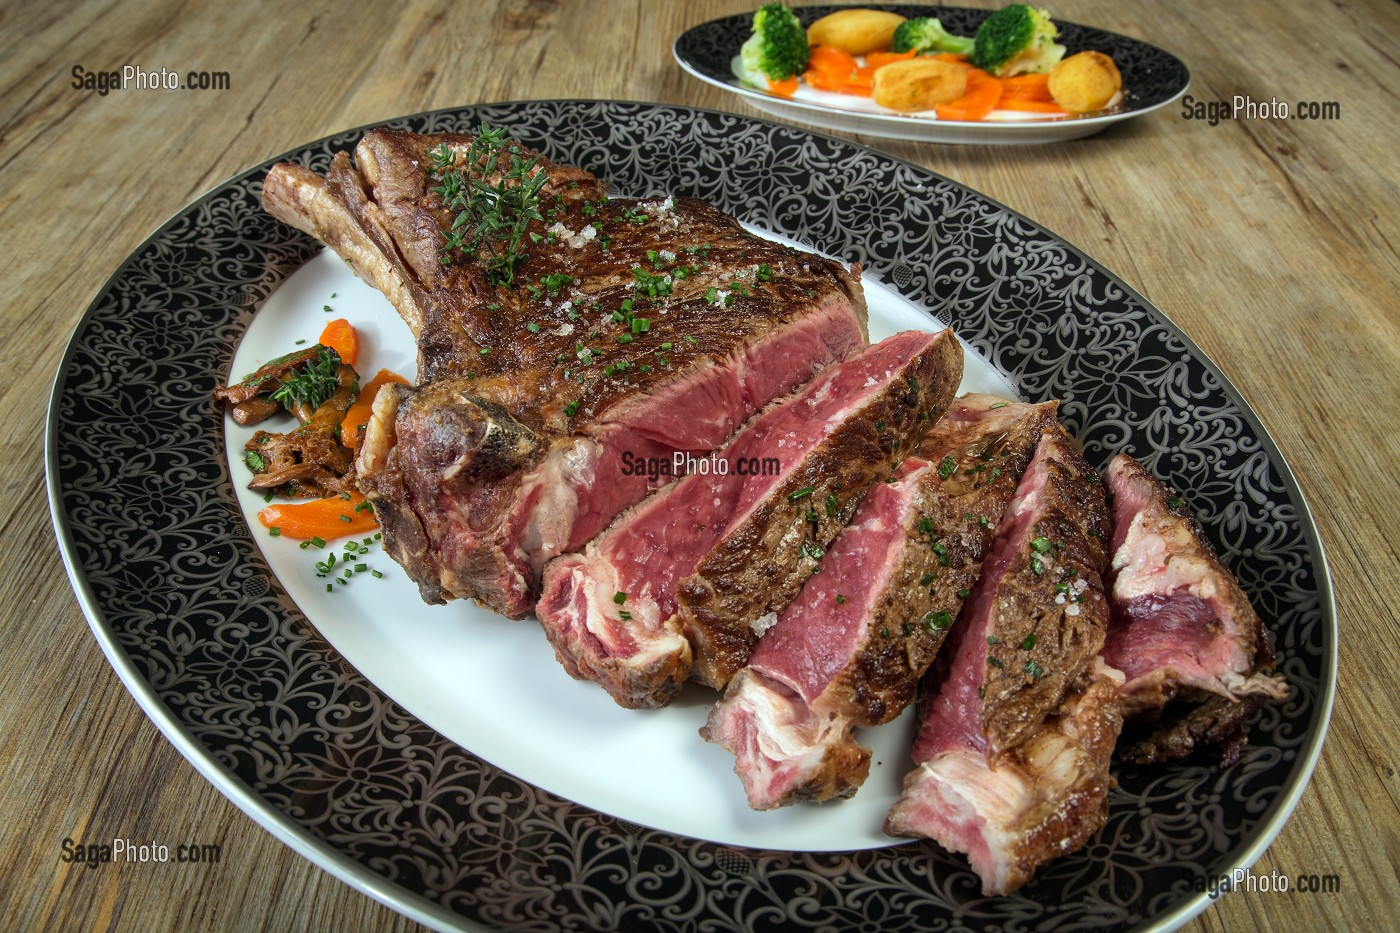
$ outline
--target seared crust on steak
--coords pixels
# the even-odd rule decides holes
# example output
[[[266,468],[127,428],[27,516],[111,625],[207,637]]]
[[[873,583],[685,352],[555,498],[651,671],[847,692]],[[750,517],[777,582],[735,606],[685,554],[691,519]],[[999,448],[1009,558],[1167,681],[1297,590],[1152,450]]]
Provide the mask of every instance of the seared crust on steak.
[[[1283,699],[1289,694],[1285,680],[1270,671],[1275,661],[1271,637],[1240,586],[1220,561],[1185,502],[1128,455],[1119,455],[1111,462],[1106,476],[1113,491],[1112,620],[1104,653],[1105,660],[1125,673],[1124,702],[1134,738],[1120,753],[1125,760],[1143,762],[1168,760],[1188,754],[1201,741],[1221,745],[1226,763],[1234,760],[1245,742],[1247,718],[1267,699]]]
[[[724,698],[712,711],[700,735],[736,754],[735,768],[753,809],[769,809],[804,800],[822,800],[854,794],[868,775],[870,753],[857,742],[854,730],[890,721],[913,700],[919,679],[934,659],[978,574],[992,536],[1045,427],[1055,419],[1056,402],[1030,406],[982,394],[959,397],[889,481],[875,484],[862,500],[856,515],[827,550],[819,573],[806,580],[798,597],[779,614],[776,625],[761,637],[749,665],[730,682]]]
[[[618,460],[624,451],[640,457],[713,451],[751,414],[865,343],[865,305],[857,277],[840,264],[757,237],[714,208],[690,198],[606,199],[604,183],[586,172],[541,158],[536,171],[546,174],[537,219],[528,228],[523,259],[509,285],[493,284],[481,259],[443,250],[453,218],[442,202],[430,152],[445,144],[462,163],[474,137],[457,134],[423,135],[378,129],[365,134],[354,154],[338,153],[325,179],[295,165],[274,165],[264,185],[263,204],[275,215],[323,240],[387,295],[418,340],[418,389],[388,394],[365,439],[377,453],[363,464],[362,489],[385,517],[385,542],[431,602],[466,596],[514,618],[530,612],[545,561],[585,542],[650,489],[647,479],[621,475]],[[423,451],[398,450],[422,442]]]
[[[950,403],[962,378],[963,351],[951,330],[940,333],[931,351],[920,354],[907,372],[907,391],[882,393],[856,417],[848,419],[759,505],[742,525],[701,561],[693,574],[682,581],[677,591],[678,619],[696,654],[691,678],[720,689],[747,663],[759,638],[754,623],[767,613],[780,610],[791,601],[807,578],[821,570],[815,552],[828,546],[844,525],[852,499],[901,463]],[[839,512],[824,508],[829,496],[846,504]]]

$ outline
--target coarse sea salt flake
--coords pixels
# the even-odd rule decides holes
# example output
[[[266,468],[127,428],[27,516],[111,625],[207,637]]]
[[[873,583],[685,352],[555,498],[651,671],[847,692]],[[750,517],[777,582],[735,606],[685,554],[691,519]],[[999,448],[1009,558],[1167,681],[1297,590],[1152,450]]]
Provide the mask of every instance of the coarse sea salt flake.
[[[751,628],[756,636],[761,637],[778,622],[778,616],[776,612],[770,612],[754,620],[751,624]]]

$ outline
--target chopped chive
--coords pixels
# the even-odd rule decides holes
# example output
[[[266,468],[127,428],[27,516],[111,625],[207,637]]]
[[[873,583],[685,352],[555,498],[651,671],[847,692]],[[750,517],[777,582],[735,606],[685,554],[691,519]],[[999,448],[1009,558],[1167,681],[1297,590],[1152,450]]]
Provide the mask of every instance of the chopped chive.
[[[1046,553],[1051,550],[1052,544],[1049,539],[1043,536],[1038,536],[1030,542],[1031,548],[1036,552],[1042,554]]]
[[[815,491],[815,487],[810,486],[806,486],[793,491],[789,496],[789,501],[796,501],[811,494]]]
[[[318,536],[316,536],[311,539],[310,544],[317,548],[324,548],[326,544],[326,541]]]
[[[579,402],[575,400],[566,405],[564,409],[566,416],[572,417],[576,414],[579,408]]]
[[[953,623],[953,619],[950,613],[946,611],[940,611],[935,613],[931,612],[926,615],[924,620],[930,631],[936,630],[940,631],[948,629]]]
[[[992,666],[999,668],[1004,667],[1003,663],[995,657],[989,655],[987,658],[987,663]]]
[[[1025,666],[1024,671],[1034,678],[1040,678],[1044,673],[1044,669],[1034,661],[1029,661]]]
[[[615,604],[622,605],[626,602],[628,595],[626,592],[619,591],[614,594],[613,600]]]
[[[376,569],[370,571],[371,575],[376,578],[382,578],[383,576],[382,572]]]
[[[920,585],[927,586],[933,583],[937,578],[937,574],[934,572],[925,572],[920,579]]]
[[[277,537],[281,536],[281,528],[277,526],[269,527],[269,535],[273,537]]]
[[[1027,635],[1022,641],[1020,645],[1021,649],[1026,650],[1030,650],[1034,648],[1037,641],[1037,635],[1033,632]]]
[[[845,599],[844,595],[838,594],[835,599],[835,602],[839,605],[844,604],[846,600]]]

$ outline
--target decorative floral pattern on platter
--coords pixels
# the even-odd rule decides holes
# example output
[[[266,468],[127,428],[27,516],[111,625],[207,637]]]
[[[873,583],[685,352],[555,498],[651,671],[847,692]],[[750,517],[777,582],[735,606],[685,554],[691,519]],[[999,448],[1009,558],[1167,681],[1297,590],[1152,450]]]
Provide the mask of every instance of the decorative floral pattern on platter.
[[[1085,850],[1056,862],[1013,897],[984,898],[965,860],[926,843],[855,852],[794,853],[731,848],[632,825],[541,791],[450,743],[382,694],[323,641],[277,584],[239,513],[223,452],[223,422],[209,395],[254,314],[280,282],[321,247],[266,215],[257,204],[265,163],[229,180],[183,210],[136,250],[102,290],[78,327],[55,385],[48,441],[51,491],[61,543],[95,630],[115,645],[114,660],[150,694],[162,725],[189,738],[202,765],[253,796],[260,821],[296,835],[382,897],[409,902],[441,923],[515,930],[862,929],[892,931],[995,925],[1010,929],[1134,928],[1191,909],[1200,878],[1219,876],[1274,825],[1324,731],[1336,642],[1324,562],[1300,493],[1270,437],[1217,370],[1165,317],[1107,271],[1039,226],[961,185],[879,152],[796,128],[718,113],[640,103],[556,101],[486,105],[401,118],[391,125],[423,132],[473,130],[483,119],[560,162],[581,165],[630,195],[689,194],[832,255],[859,262],[967,339],[1031,399],[1062,398],[1065,419],[1098,467],[1123,448],[1182,491],[1278,639],[1281,666],[1294,694],[1256,716],[1249,748],[1230,769],[1202,756],[1156,770],[1118,769],[1107,826]],[[282,156],[320,171],[360,137],[353,129]]]

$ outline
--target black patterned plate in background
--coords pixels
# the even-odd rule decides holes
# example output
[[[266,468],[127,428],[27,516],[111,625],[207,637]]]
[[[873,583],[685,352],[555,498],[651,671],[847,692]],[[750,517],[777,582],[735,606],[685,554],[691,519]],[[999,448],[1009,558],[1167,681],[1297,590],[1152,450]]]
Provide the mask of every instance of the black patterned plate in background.
[[[881,108],[868,99],[835,94],[819,94],[820,100],[789,99],[745,85],[735,77],[731,63],[752,31],[752,12],[713,20],[689,29],[674,42],[673,55],[684,70],[700,80],[739,95],[756,108],[768,114],[820,127],[879,137],[943,143],[1029,144],[1074,139],[1095,134],[1114,124],[1162,108],[1183,94],[1191,80],[1185,64],[1168,52],[1137,39],[1053,18],[1068,54],[1094,50],[1111,56],[1123,76],[1124,96],[1121,107],[1109,113],[1011,122],[963,122],[940,120],[930,114],[901,114]],[[984,9],[881,4],[859,8],[892,11],[908,18],[935,16],[953,35],[972,36],[991,11]],[[850,7],[824,6],[793,9],[804,26],[829,13]]]
[[[1210,536],[1274,632],[1292,696],[1255,717],[1250,748],[1227,770],[1203,756],[1153,770],[1119,769],[1106,828],[1082,851],[1052,864],[1013,897],[985,898],[965,861],[925,842],[856,851],[789,852],[727,846],[634,825],[538,789],[449,741],[382,693],[318,635],[272,573],[238,506],[224,451],[223,417],[209,399],[253,317],[274,289],[322,248],[257,206],[266,163],[236,176],[181,211],[134,251],[103,288],[78,325],[55,380],[47,434],[48,490],[63,558],[92,630],[128,689],[177,748],[232,801],[301,854],[397,909],[439,928],[634,930],[938,929],[986,926],[1020,930],[1175,926],[1207,905],[1202,883],[1257,860],[1294,808],[1319,754],[1333,697],[1337,635],[1329,580],[1315,529],[1294,479],[1262,424],[1214,366],[1174,325],[1109,271],[1022,216],[944,177],[847,141],[729,114],[639,103],[555,101],[484,105],[405,117],[389,125],[421,132],[470,131],[484,120],[562,163],[580,165],[630,195],[689,194],[707,199],[748,222],[862,265],[938,321],[950,325],[1029,399],[1061,398],[1063,419],[1098,467],[1125,449],[1189,497]],[[357,128],[278,156],[324,172],[336,151],[354,147]]]

